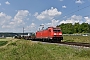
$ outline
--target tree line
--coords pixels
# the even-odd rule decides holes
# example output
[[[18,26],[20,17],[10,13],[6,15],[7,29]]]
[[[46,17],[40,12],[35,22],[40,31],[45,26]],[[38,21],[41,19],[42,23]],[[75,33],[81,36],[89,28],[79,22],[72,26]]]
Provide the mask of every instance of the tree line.
[[[60,27],[62,30],[63,34],[67,34],[80,33],[90,33],[90,24],[86,23],[78,24],[80,23],[71,24],[73,23],[69,23],[65,24],[63,23],[59,25],[56,27]]]

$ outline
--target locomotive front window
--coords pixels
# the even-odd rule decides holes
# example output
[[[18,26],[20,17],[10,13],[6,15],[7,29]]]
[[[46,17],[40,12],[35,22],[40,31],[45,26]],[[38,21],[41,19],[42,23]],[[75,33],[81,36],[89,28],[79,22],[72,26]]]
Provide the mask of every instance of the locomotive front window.
[[[60,32],[62,30],[52,30],[55,32]]]

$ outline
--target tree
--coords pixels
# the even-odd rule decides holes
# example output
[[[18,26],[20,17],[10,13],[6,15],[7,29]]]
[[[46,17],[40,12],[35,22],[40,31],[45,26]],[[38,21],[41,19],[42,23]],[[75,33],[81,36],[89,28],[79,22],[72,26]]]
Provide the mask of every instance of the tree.
[[[86,23],[81,23],[83,24],[75,23],[73,26],[72,23],[69,23],[65,24],[63,23],[60,25],[57,26],[61,28],[63,33],[66,34],[81,33],[90,33],[90,24]]]

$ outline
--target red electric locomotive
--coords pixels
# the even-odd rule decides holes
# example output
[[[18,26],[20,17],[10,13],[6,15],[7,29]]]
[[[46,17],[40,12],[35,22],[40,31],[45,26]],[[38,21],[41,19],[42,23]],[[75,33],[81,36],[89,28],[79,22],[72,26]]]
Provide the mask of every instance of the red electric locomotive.
[[[59,41],[63,40],[62,32],[60,28],[58,27],[48,27],[47,29],[39,31],[36,32],[36,39],[45,40],[57,42],[61,42]]]

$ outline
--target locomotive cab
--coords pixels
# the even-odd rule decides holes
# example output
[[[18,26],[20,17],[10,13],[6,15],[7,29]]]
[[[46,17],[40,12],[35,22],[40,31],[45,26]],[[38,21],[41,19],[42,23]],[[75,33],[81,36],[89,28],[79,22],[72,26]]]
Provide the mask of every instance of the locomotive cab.
[[[59,41],[63,40],[62,32],[60,28],[56,27],[49,27],[48,30],[49,31],[48,34],[48,38],[52,40],[52,41],[56,41],[61,42]]]
[[[60,28],[54,28],[53,31],[53,39],[59,40],[63,40],[62,32]]]

